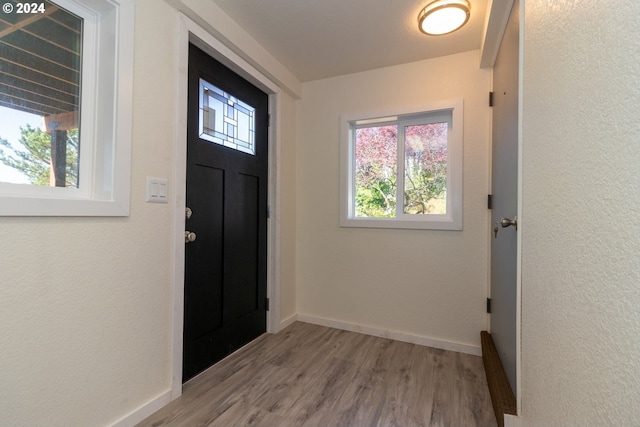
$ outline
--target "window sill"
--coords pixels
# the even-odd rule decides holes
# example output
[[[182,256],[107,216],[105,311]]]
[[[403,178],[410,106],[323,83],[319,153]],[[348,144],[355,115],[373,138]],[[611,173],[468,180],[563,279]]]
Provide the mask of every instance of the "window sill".
[[[423,218],[413,219],[379,218],[342,218],[340,222],[340,227],[373,228],[398,229],[438,230],[445,230],[458,231],[462,230],[462,220],[445,215],[433,215],[427,219]]]

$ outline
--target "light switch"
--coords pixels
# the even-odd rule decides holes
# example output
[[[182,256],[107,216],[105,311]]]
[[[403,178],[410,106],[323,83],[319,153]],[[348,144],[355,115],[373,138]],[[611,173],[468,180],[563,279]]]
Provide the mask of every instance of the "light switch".
[[[150,177],[147,177],[146,188],[146,201],[150,203],[168,203],[168,184],[166,179]]]

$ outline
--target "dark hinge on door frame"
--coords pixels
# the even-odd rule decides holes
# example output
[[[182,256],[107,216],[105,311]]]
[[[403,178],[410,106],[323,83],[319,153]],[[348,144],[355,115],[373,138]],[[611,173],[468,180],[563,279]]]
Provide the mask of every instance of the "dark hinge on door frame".
[[[492,209],[492,196],[490,193],[487,198],[487,209]]]
[[[270,310],[270,302],[269,298],[265,298],[265,310],[268,311]]]
[[[491,298],[487,298],[486,301],[486,311],[489,315],[491,312]]]
[[[489,106],[492,107],[494,106],[494,92],[492,91],[490,92],[489,93]]]

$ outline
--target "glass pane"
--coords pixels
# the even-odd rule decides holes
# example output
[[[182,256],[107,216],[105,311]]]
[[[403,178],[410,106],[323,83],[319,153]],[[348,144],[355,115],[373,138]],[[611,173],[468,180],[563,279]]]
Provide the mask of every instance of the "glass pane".
[[[446,214],[447,158],[448,124],[447,122],[429,124],[405,126],[404,193],[404,204],[403,213],[408,214]]]
[[[9,1],[4,4],[4,13],[0,17],[0,182],[65,187],[78,187],[80,86],[81,76],[82,30],[83,20],[51,2],[23,3]]]
[[[200,84],[200,100],[199,137],[210,142],[216,143],[236,150],[255,155],[255,109],[211,84],[201,79]]]
[[[395,217],[396,199],[397,151],[397,125],[359,128],[355,130],[355,217],[367,217],[386,218]]]

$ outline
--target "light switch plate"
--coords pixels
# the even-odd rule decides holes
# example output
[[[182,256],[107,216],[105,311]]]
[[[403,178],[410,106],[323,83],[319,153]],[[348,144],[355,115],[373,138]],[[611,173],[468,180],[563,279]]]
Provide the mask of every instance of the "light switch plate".
[[[153,203],[168,203],[168,184],[167,179],[150,177],[147,177],[146,188],[146,202]]]

